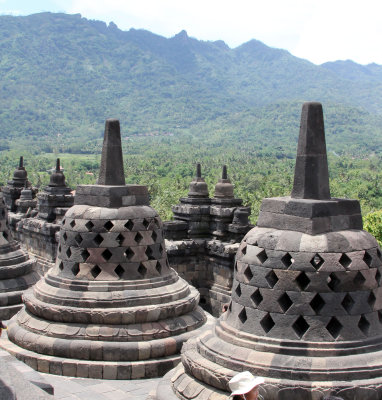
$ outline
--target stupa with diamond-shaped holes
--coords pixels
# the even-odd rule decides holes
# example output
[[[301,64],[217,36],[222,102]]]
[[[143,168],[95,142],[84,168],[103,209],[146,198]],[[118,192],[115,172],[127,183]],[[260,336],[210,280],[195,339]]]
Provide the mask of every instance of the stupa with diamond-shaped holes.
[[[213,330],[187,342],[183,349],[182,364],[166,375],[160,383],[157,392],[157,399],[206,399],[225,400],[229,393],[228,381],[237,373],[246,370],[266,378],[260,390],[266,400],[296,399],[301,400],[320,399],[329,394],[348,400],[360,399],[367,400],[382,398],[382,317],[381,252],[375,238],[363,230],[359,201],[331,198],[330,194],[322,106],[318,103],[305,103],[303,106],[293,189],[290,197],[263,199],[257,226],[244,237],[237,254],[231,301],[227,312],[223,314]]]
[[[119,124],[119,120],[107,120],[106,125],[99,180],[97,185],[83,185],[77,187],[75,205],[68,210],[62,222],[57,260],[55,265],[35,287],[24,296],[25,308],[8,324],[8,340],[2,346],[39,371],[60,375],[112,379],[132,379],[159,376],[179,363],[181,344],[206,323],[206,315],[198,306],[199,294],[169,267],[162,235],[162,223],[156,211],[150,207],[147,186],[125,185]]]

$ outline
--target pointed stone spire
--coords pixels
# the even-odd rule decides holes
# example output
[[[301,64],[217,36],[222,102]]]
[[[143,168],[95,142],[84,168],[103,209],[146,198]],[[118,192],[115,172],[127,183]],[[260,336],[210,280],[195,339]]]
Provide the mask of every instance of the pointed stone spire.
[[[305,199],[327,200],[331,198],[330,193],[328,168],[324,125],[323,112],[321,103],[315,102],[307,102],[303,104],[302,111],[300,129],[294,177],[294,183],[291,195],[292,198]]]
[[[56,171],[51,174],[49,186],[52,187],[65,187],[66,185],[65,181],[65,177],[62,171],[61,170],[60,164],[60,160],[61,159],[57,158],[56,163]]]
[[[119,120],[115,119],[106,120],[102,154],[98,184],[101,185],[111,185],[109,186],[125,185],[125,181],[123,165],[123,161],[121,141],[120,128]]]
[[[215,189],[214,198],[226,198],[226,199],[230,198],[234,199],[234,194],[233,190],[234,188],[231,182],[228,178],[227,171],[227,166],[223,164],[222,173],[222,177],[215,186]]]
[[[19,169],[24,169],[23,162],[23,156],[20,156],[19,165]]]
[[[190,189],[188,195],[188,197],[195,198],[208,198],[209,194],[208,192],[208,188],[206,183],[202,177],[201,172],[201,164],[197,163],[196,173],[196,177],[194,178],[190,184]]]

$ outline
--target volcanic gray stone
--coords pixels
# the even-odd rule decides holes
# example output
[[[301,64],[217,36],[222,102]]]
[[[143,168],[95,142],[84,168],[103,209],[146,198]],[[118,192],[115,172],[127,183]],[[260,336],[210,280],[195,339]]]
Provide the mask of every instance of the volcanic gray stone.
[[[5,348],[22,360],[36,360],[33,366],[40,371],[79,377],[125,379],[138,376],[147,378],[162,375],[179,363],[181,345],[200,328],[204,327],[207,320],[206,314],[198,307],[199,295],[196,289],[190,286],[169,267],[162,230],[162,223],[156,211],[149,206],[146,186],[117,184],[123,169],[122,157],[114,167],[121,172],[110,179],[107,170],[114,163],[109,158],[121,153],[118,121],[108,120],[106,124],[103,154],[105,185],[83,185],[78,188],[75,205],[67,211],[61,225],[58,253],[55,265],[34,288],[24,296],[25,307],[8,325],[9,341],[4,344]]]
[[[324,123],[322,105],[316,102],[308,102],[303,105],[301,117],[300,133],[299,137],[295,170],[295,177],[291,197],[305,199],[330,199],[329,178],[326,149]]]
[[[119,120],[115,119],[109,119],[106,121],[105,128],[104,140],[98,183],[100,185],[125,185],[125,178],[123,168],[123,164],[121,140]]]
[[[293,197],[265,199],[261,209],[258,226],[247,233],[237,251],[231,299],[227,312],[223,314],[213,330],[187,342],[183,349],[182,364],[164,378],[171,380],[173,396],[166,392],[166,400],[180,398],[225,400],[229,392],[228,382],[236,373],[247,370],[266,379],[260,391],[266,400],[296,399],[319,399],[326,395],[339,395],[345,400],[361,399],[368,400],[382,398],[382,253],[374,237],[362,230],[362,220],[355,218],[360,212],[359,204],[353,201],[330,198],[322,115],[320,104],[307,102],[303,107],[296,171],[296,175]],[[307,180],[312,168],[316,169],[312,181]],[[165,399],[162,390],[157,392],[157,399]],[[190,396],[187,388],[191,384],[195,391]]]
[[[20,244],[14,240],[9,229],[6,206],[3,201],[2,195],[0,192],[0,321],[8,320],[22,308],[22,296],[25,290],[36,283],[40,277],[34,270],[35,259],[29,257],[28,253],[20,248]]]

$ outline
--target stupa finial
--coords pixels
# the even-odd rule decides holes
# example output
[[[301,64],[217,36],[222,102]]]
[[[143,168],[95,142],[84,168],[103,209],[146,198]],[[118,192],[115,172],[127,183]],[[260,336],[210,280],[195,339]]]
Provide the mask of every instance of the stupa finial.
[[[60,158],[57,158],[56,163],[56,172],[60,172]]]
[[[100,185],[125,185],[125,181],[123,165],[123,161],[121,141],[120,128],[119,120],[115,119],[107,119],[105,125],[105,129],[101,162],[98,183]]]
[[[225,165],[223,165],[222,172],[222,179],[228,179],[227,172],[227,166]]]
[[[23,156],[20,156],[19,165],[20,170],[22,168],[24,168],[23,161]]]
[[[201,164],[199,163],[197,163],[196,178],[200,178],[202,177],[201,172]]]
[[[315,102],[305,102],[302,108],[300,129],[295,169],[294,182],[291,198],[326,200],[331,198],[330,194],[328,169],[323,112],[321,103]]]

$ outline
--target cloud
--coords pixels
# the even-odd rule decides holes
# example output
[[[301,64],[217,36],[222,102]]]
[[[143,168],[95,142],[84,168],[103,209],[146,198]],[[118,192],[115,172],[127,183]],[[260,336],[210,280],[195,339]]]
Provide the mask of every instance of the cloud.
[[[235,0],[195,0],[191,1],[175,0],[99,0],[73,0],[67,12],[80,13],[86,17],[115,22],[121,29],[143,28],[168,37],[172,36],[185,28],[190,36],[205,40],[223,40],[233,48],[253,38],[260,40],[268,45],[287,49],[297,56],[319,63],[330,60],[349,58],[362,63],[376,61],[382,64],[382,56],[376,51],[379,47],[382,36],[380,18],[382,7],[378,0],[346,0],[287,0]]]

